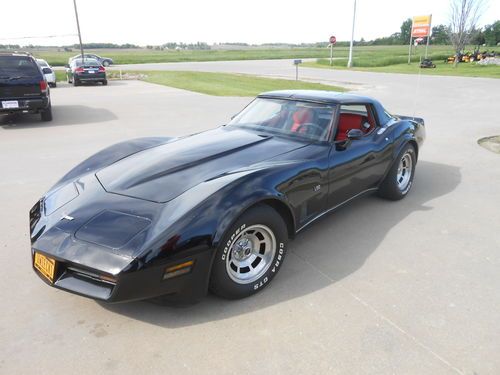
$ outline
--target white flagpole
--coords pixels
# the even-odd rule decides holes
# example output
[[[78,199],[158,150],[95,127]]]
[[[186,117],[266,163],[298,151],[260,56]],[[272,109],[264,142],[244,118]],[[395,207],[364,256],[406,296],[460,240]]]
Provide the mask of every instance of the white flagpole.
[[[354,33],[355,27],[356,9],[356,0],[354,0],[353,20],[352,25],[352,31],[350,45],[348,62],[347,66],[348,68],[352,67],[352,61],[353,45]]]

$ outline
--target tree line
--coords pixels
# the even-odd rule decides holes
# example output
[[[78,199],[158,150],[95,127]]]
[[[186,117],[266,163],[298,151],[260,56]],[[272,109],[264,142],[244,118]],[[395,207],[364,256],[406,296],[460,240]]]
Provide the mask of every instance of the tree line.
[[[475,29],[471,31],[470,42],[475,45],[497,46],[500,42],[500,19],[491,24],[487,25],[482,28]],[[360,45],[404,45],[409,43],[412,23],[411,18],[408,18],[401,24],[400,31],[392,34],[390,36],[378,38],[370,41],[366,41],[362,39],[355,44]],[[437,45],[447,45],[452,44],[450,38],[451,33],[450,26],[440,24],[433,27],[432,28],[430,43]],[[424,37],[424,43],[427,41]]]

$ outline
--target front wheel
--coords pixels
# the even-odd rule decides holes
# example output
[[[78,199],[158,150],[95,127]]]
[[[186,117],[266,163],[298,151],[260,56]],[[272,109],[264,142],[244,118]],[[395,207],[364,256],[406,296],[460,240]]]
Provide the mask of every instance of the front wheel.
[[[244,213],[225,234],[217,251],[212,270],[210,281],[210,290],[215,294],[223,298],[234,299],[244,298],[258,292],[270,283],[281,267],[286,253],[288,236],[287,228],[283,219],[274,209],[266,205],[260,205],[252,208]]]
[[[407,144],[400,153],[393,164],[387,175],[379,187],[378,193],[381,197],[392,200],[399,200],[403,198],[407,195],[411,188],[413,181],[417,159],[415,149],[413,145]]]
[[[104,67],[108,67],[110,64],[108,60],[104,60],[102,64]]]

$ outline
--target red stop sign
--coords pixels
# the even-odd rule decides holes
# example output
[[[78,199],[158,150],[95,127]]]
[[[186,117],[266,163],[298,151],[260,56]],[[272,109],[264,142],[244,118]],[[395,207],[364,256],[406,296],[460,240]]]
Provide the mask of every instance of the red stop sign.
[[[336,38],[335,36],[331,36],[329,39],[330,44],[335,44],[336,42]]]

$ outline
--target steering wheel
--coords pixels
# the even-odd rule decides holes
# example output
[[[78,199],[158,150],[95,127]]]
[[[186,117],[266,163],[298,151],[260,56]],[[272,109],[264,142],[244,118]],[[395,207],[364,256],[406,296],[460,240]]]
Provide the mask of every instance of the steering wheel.
[[[316,124],[312,123],[304,123],[302,124],[301,124],[297,127],[296,132],[300,132],[300,130],[304,127],[306,128],[306,132],[307,134],[309,128],[314,128],[314,133],[318,133],[319,130],[319,134],[322,134],[324,130],[322,127]]]

